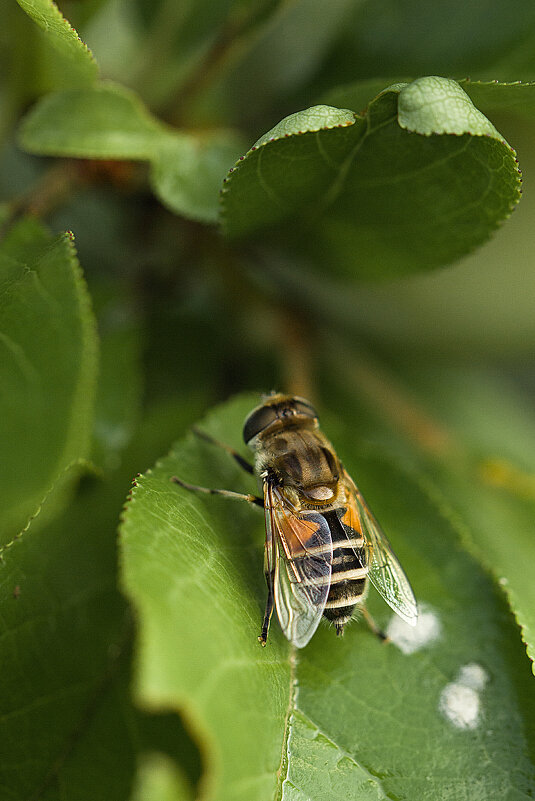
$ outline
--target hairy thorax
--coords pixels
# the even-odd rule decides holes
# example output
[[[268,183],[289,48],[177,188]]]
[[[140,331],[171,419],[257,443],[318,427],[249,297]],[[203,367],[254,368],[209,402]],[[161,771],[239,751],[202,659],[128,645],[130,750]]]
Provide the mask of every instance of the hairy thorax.
[[[324,503],[333,499],[337,493],[337,486],[340,475],[340,466],[332,446],[319,430],[290,427],[267,438],[262,443],[262,448],[258,453],[256,469],[259,477],[273,476],[275,480],[280,479],[282,484],[289,489],[294,489],[314,502]]]

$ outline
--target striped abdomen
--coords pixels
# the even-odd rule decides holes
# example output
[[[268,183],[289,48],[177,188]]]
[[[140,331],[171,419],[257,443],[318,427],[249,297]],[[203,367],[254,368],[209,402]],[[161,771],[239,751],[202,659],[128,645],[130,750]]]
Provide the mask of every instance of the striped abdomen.
[[[361,533],[347,526],[342,525],[336,510],[323,513],[331,532],[333,549],[332,570],[330,585],[330,590],[323,615],[335,625],[339,633],[351,617],[358,602],[364,599],[367,590],[368,556]]]

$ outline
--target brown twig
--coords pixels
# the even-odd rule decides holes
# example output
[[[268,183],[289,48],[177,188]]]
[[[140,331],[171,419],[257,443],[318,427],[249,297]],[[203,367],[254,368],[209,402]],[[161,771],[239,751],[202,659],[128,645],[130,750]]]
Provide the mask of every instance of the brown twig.
[[[302,316],[295,311],[284,308],[280,313],[281,322],[280,329],[280,346],[283,387],[285,391],[308,399],[314,402],[316,394],[314,388],[311,346],[311,338],[308,326]]]

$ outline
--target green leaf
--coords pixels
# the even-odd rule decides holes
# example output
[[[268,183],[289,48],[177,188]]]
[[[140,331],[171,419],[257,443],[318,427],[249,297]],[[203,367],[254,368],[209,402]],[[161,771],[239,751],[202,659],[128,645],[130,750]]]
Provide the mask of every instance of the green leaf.
[[[259,139],[230,172],[223,189],[222,222],[224,230],[230,237],[239,237],[256,231],[304,211],[313,201],[327,208],[329,191],[334,197],[337,188],[336,182],[345,180],[342,171],[347,157],[365,135],[365,123],[351,111],[324,106],[316,106],[301,112],[290,115]]]
[[[20,132],[21,146],[32,153],[82,158],[147,160],[152,164],[151,181],[155,193],[167,207],[179,214],[206,222],[216,222],[219,206],[219,191],[224,175],[239,153],[241,142],[227,131],[193,134],[170,128],[151,115],[136,94],[122,87],[107,83],[91,89],[61,92],[49,95],[41,100],[23,121]]]
[[[259,140],[228,176],[223,192],[222,221],[225,232],[232,238],[249,235],[270,225],[264,237],[275,248],[286,242],[291,250],[347,275],[369,278],[401,275],[450,263],[484,242],[511,211],[520,198],[520,176],[514,152],[483,115],[474,108],[457,83],[447,79],[432,77],[390,87],[369,104],[365,117],[348,111],[321,106],[288,117]]]
[[[126,486],[124,481],[112,488],[102,485],[85,486],[67,512],[39,531],[39,535],[18,539],[2,559],[2,629],[0,734],[3,744],[0,778],[1,795],[3,799],[76,797],[83,801],[99,798],[127,799],[134,769],[136,748],[128,699],[130,621],[126,604],[116,588],[115,526],[120,495]]]
[[[314,274],[296,259],[277,265],[276,280],[292,298],[291,302],[313,310],[314,315],[345,332],[347,342],[366,342],[397,358],[423,360],[426,370],[429,363],[446,358],[452,363],[483,360],[500,367],[512,358],[521,370],[531,357],[535,337],[535,318],[532,300],[535,294],[535,263],[533,250],[530,245],[535,211],[535,193],[531,190],[530,176],[535,173],[535,160],[530,152],[534,134],[531,125],[516,125],[510,135],[522,156],[523,186],[522,200],[511,217],[485,245],[453,267],[381,284],[348,286],[347,282],[326,282],[322,273]]]
[[[72,234],[66,234],[52,240],[31,222],[22,222],[7,239],[0,254],[0,345],[2,352],[0,363],[0,438],[3,456],[0,467],[0,481],[3,499],[0,514],[0,525],[3,543],[11,539],[37,509],[40,503],[69,466],[87,456],[92,422],[94,390],[97,367],[97,343],[94,320],[87,291],[75,253]]]
[[[497,81],[479,82],[464,80],[459,82],[464,90],[478,107],[486,111],[511,113],[529,119],[535,119],[535,82],[518,81],[507,83]]]
[[[401,88],[398,106],[398,124],[404,129],[427,136],[438,134],[454,134],[460,136],[468,132],[473,136],[488,137],[504,141],[489,120],[473,105],[468,96],[456,82],[438,77],[430,77],[414,81]]]
[[[162,144],[152,160],[152,168],[151,179],[154,192],[164,205],[172,211],[207,223],[216,223],[219,215],[219,191],[224,177],[229,167],[236,159],[239,152],[239,145],[236,136],[231,134],[216,134],[209,136],[194,136],[177,133]]]
[[[256,641],[265,599],[262,572],[263,517],[260,511],[231,500],[189,493],[169,482],[172,475],[208,486],[250,491],[253,485],[226,453],[190,436],[136,482],[122,525],[122,567],[126,591],[136,610],[139,627],[136,691],[139,701],[152,707],[181,709],[203,747],[209,778],[208,798],[261,801],[267,798],[302,800],[414,798],[424,801],[447,797],[454,782],[458,801],[527,798],[535,791],[535,770],[529,754],[533,744],[534,702],[517,629],[495,588],[474,559],[459,549],[457,533],[419,483],[421,477],[404,472],[379,453],[354,455],[352,429],[346,430],[342,457],[383,523],[414,586],[422,610],[419,647],[401,640],[415,630],[390,622],[392,615],[373,591],[367,604],[379,624],[387,628],[395,642],[385,646],[362,625],[354,624],[340,641],[327,626],[320,627],[307,649],[293,653],[274,619],[267,649],[261,649]],[[211,434],[239,449],[241,422],[256,400],[247,396],[219,408],[202,426]]]
[[[56,5],[52,0],[17,0],[19,5],[36,23],[45,33],[46,40],[57,52],[62,61],[62,68],[69,71],[69,79],[72,83],[80,86],[94,83],[98,77],[98,67],[90,50],[81,40],[77,33],[63,16]]]
[[[23,147],[31,152],[47,155],[108,159],[149,159],[160,141],[168,136],[170,130],[151,115],[134,92],[117,85],[103,83],[93,88],[53,93],[41,99],[23,121],[20,132],[20,140]]]

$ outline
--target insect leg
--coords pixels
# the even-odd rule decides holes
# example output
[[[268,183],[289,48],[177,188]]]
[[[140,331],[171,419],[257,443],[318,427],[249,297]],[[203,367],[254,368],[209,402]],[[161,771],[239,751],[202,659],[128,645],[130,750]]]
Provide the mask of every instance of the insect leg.
[[[191,428],[195,434],[200,438],[211,444],[221,448],[231,455],[240,466],[243,469],[250,474],[254,474],[254,469],[252,465],[238,453],[238,452],[228,445],[217,440],[210,435],[194,426]]]
[[[187,483],[175,476],[172,476],[170,480],[175,483],[190,491],[200,492],[208,494],[218,495],[239,500],[243,500],[263,508],[264,506],[264,501],[261,497],[250,494],[240,493],[228,490],[207,488]]]
[[[372,632],[383,642],[388,642],[389,640],[388,636],[378,627],[373,618],[364,605],[360,604],[359,607],[362,612],[365,619]]]
[[[258,639],[262,646],[266,646],[271,617],[273,612],[274,600],[273,590],[274,572],[270,573],[266,572],[265,575],[268,591],[265,612],[262,627],[261,634]]]

